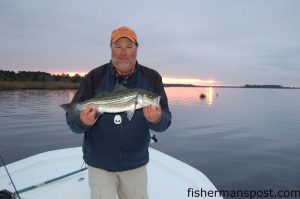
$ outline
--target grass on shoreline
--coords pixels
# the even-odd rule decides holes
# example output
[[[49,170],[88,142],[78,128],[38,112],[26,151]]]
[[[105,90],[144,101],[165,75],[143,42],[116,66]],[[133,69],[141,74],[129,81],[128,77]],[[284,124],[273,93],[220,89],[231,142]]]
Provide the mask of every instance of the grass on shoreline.
[[[74,83],[56,82],[26,82],[8,81],[0,81],[0,91],[3,90],[19,90],[32,89],[51,90],[73,89],[77,89],[79,87],[79,83]]]

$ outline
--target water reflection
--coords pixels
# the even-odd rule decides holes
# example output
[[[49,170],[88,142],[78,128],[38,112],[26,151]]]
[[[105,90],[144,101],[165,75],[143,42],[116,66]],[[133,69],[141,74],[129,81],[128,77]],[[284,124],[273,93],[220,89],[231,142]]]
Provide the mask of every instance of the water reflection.
[[[215,100],[218,95],[214,88],[210,87],[167,87],[165,88],[166,92],[167,96],[168,96],[169,104],[174,105],[178,105],[176,104],[191,106],[200,102],[198,101],[204,102],[206,106],[211,106],[213,105]],[[199,97],[202,93],[205,97]]]
[[[203,94],[203,96],[206,96],[204,97],[200,97],[201,100],[206,102],[207,106],[212,106],[214,102],[216,96],[217,97],[218,95],[212,87],[207,87],[209,88],[204,88],[206,89],[202,92],[201,93],[200,95]],[[204,89],[203,87],[202,91]]]
[[[41,118],[48,117],[49,113],[53,115],[62,113],[63,111],[58,105],[65,103],[69,103],[72,99],[75,93],[75,90],[55,90],[51,91],[45,90],[17,90],[13,91],[6,91],[0,92],[0,124],[2,118],[18,119],[21,118],[25,121],[31,118]],[[45,108],[46,107],[49,109],[45,110]]]
[[[300,187],[299,180],[300,172],[299,168],[300,162],[300,136],[299,132],[300,126],[299,120],[300,116],[300,94],[298,89],[242,89],[197,87],[187,88],[165,87],[168,96],[173,116],[173,122],[167,133],[159,134],[159,144],[152,146],[171,155],[205,172],[220,189],[243,189],[261,187],[268,187],[274,189],[283,188],[293,190]],[[58,105],[70,102],[76,90],[45,91],[41,90],[24,91],[0,91],[0,153],[5,156],[6,164],[38,153],[50,150],[78,146],[82,144],[82,135],[72,133],[66,122],[65,111]],[[207,96],[203,99],[198,98],[201,93]],[[221,161],[223,165],[216,164],[216,161]],[[209,107],[200,109],[199,105]]]

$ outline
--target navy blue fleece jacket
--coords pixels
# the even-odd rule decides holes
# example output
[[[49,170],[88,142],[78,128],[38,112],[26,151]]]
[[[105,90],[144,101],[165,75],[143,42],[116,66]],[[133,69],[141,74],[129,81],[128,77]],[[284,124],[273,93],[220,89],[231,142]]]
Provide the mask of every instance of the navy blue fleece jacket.
[[[169,110],[167,97],[163,85],[161,76],[154,70],[137,63],[134,73],[125,78],[118,77],[110,62],[91,71],[83,80],[72,101],[73,102],[80,102],[94,97],[104,92],[112,92],[114,87],[118,84],[121,84],[128,88],[141,88],[155,93],[161,96],[160,105],[162,109],[162,113],[161,120],[154,124],[147,121],[144,117],[142,109],[136,110],[131,121],[129,122],[125,113],[107,113],[102,114],[93,126],[87,126],[81,123],[80,118],[71,118],[66,113],[67,122],[73,132],[78,133],[84,133],[83,150],[83,157],[86,163],[91,166],[109,171],[123,171],[137,168],[146,164],[149,160],[149,154],[148,149],[150,141],[150,129],[157,132],[165,131],[171,125],[171,113]],[[114,124],[114,117],[118,114],[121,116],[122,120],[121,124]]]

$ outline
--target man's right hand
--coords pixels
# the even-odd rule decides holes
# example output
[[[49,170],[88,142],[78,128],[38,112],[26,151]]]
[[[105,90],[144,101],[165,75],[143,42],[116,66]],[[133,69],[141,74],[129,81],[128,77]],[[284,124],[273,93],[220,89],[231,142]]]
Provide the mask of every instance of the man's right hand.
[[[96,122],[97,118],[95,118],[97,110],[91,105],[90,105],[80,113],[80,118],[81,122],[85,125],[90,126],[94,125]]]

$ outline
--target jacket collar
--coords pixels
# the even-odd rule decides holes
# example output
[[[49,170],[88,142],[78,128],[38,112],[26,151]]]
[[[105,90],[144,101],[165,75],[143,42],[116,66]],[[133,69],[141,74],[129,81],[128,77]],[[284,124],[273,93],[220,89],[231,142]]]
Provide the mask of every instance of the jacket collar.
[[[136,66],[134,72],[132,74],[125,76],[119,76],[116,71],[116,70],[112,64],[112,63],[110,60],[109,67],[109,71],[110,75],[117,83],[122,84],[125,86],[127,85],[131,85],[136,84],[138,79],[139,79],[140,69],[138,62],[136,62]]]

